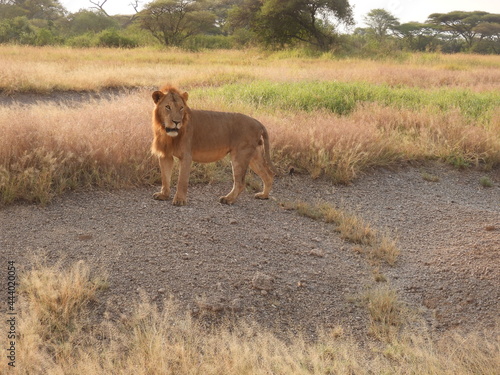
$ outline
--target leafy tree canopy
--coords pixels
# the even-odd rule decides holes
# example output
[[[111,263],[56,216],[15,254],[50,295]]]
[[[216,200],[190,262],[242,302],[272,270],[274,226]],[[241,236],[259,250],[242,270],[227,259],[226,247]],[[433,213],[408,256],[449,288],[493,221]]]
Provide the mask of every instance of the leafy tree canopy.
[[[428,22],[434,25],[444,32],[448,32],[454,34],[463,38],[470,48],[474,42],[475,37],[478,36],[479,32],[477,28],[480,24],[487,23],[500,23],[500,15],[481,11],[468,12],[462,11],[453,11],[455,12],[443,13],[434,13],[429,16]]]
[[[347,0],[244,0],[232,10],[229,16],[229,21],[233,28],[242,27],[249,28],[267,44],[283,45],[297,41],[302,41],[316,46],[321,49],[328,49],[334,41],[335,29],[334,20],[349,25],[354,23],[353,19],[352,8]]]

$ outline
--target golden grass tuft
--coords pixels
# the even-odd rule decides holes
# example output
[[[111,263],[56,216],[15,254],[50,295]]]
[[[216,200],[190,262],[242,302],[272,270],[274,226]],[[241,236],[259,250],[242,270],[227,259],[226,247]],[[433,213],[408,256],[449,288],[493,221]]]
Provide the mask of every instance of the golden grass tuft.
[[[384,285],[382,286],[377,286],[367,291],[365,297],[365,301],[370,318],[370,325],[369,332],[376,338],[383,341],[391,341],[396,337],[404,322],[403,309],[402,304],[395,290],[389,286]]]
[[[316,220],[321,220],[327,223],[331,223],[336,226],[335,230],[340,233],[341,238],[351,243],[363,246],[359,251],[368,255],[370,261],[377,265],[382,260],[393,267],[400,253],[400,251],[395,240],[393,240],[387,235],[373,229],[369,223],[368,223],[359,216],[342,209],[337,208],[328,203],[322,203],[312,204],[302,201],[295,202],[285,202],[280,204],[287,210],[294,209],[298,214]]]

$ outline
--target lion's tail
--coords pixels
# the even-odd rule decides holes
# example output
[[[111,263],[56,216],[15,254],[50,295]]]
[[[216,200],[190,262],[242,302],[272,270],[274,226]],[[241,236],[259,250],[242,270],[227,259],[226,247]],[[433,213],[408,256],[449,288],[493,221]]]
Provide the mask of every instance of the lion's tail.
[[[271,160],[270,153],[270,147],[269,136],[267,130],[264,125],[263,127],[262,125],[263,130],[262,137],[263,137],[264,145],[264,154],[265,160],[269,167],[275,175],[279,175],[278,171]]]

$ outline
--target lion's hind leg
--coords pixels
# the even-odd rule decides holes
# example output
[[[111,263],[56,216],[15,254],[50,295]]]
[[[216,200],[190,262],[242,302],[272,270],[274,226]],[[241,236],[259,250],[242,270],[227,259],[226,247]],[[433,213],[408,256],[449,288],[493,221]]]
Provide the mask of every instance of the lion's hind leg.
[[[269,199],[269,194],[272,188],[274,174],[267,164],[261,151],[260,148],[258,148],[250,162],[250,168],[262,179],[263,183],[263,191],[254,195],[256,199]]]
[[[231,159],[233,174],[233,179],[234,181],[233,188],[229,194],[220,198],[220,202],[226,204],[233,204],[236,200],[240,193],[244,190],[245,184],[245,177],[250,161],[250,160],[255,152],[255,149],[248,148],[246,149],[241,149],[237,151],[233,151],[231,154]]]

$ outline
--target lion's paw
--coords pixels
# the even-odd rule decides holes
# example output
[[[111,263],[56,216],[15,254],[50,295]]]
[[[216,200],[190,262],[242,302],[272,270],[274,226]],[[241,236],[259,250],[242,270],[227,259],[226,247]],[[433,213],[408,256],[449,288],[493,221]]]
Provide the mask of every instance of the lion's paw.
[[[167,200],[169,199],[169,195],[165,194],[161,192],[158,192],[153,194],[153,198],[156,200],[163,200],[161,201]]]
[[[229,200],[226,196],[222,196],[221,198],[220,196],[219,202],[223,204],[231,205],[235,202],[231,200]]]
[[[187,200],[185,198],[183,199],[177,198],[179,197],[174,197],[172,204],[175,206],[185,206],[187,204]]]
[[[254,195],[255,200],[256,199],[260,199],[265,200],[269,199],[269,198],[268,194],[264,194],[263,192],[259,193],[258,193]]]

